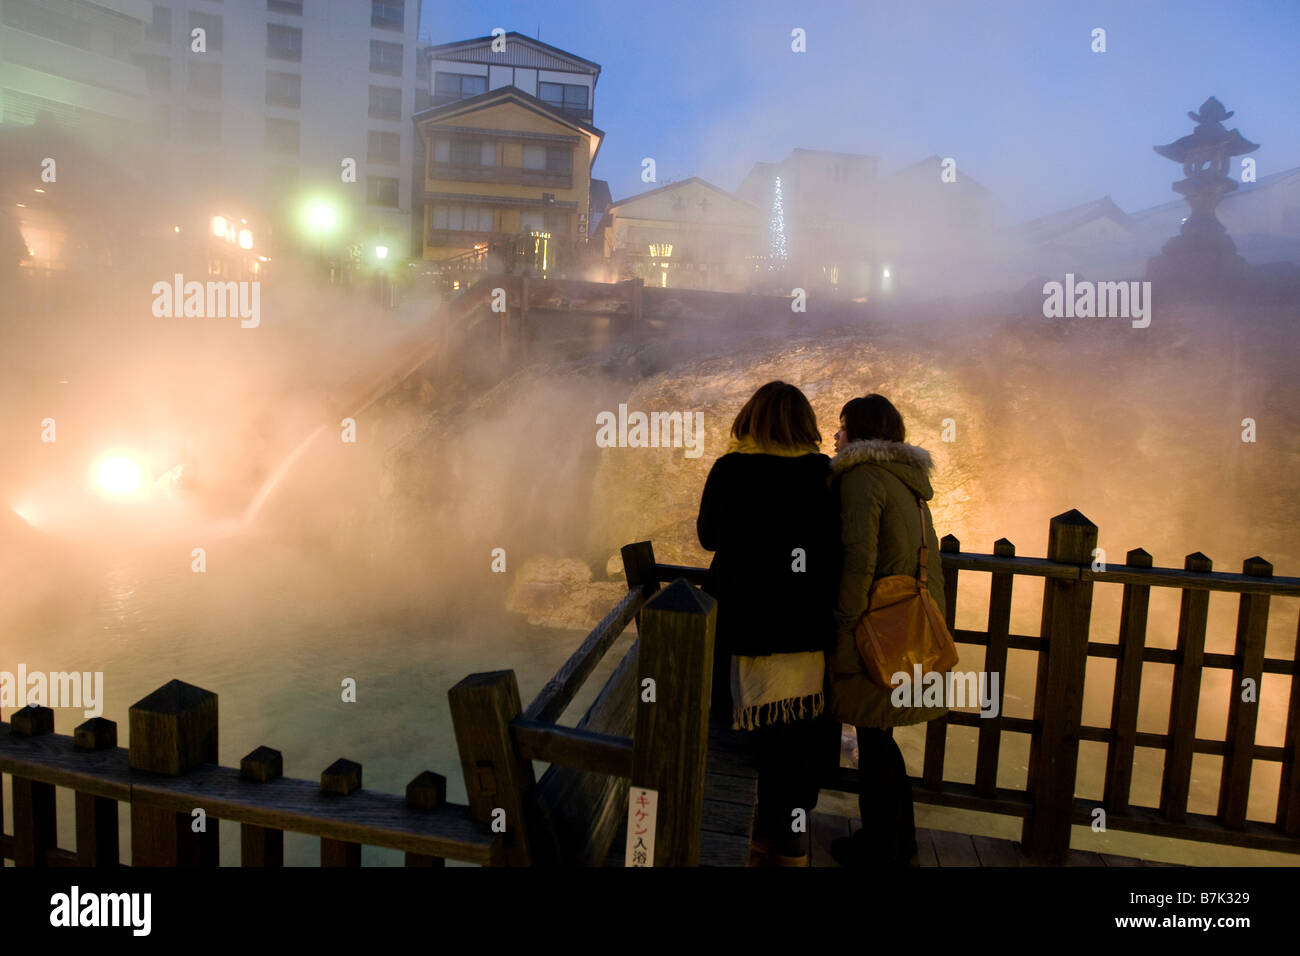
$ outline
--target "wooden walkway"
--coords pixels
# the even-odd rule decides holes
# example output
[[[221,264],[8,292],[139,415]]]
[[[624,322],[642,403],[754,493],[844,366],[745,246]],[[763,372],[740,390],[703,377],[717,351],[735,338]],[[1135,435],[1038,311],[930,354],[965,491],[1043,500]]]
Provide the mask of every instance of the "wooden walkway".
[[[699,865],[710,867],[747,867],[757,796],[757,779],[745,735],[728,731],[724,724],[715,720],[710,725]],[[920,867],[1030,867],[1018,841],[948,831],[918,828],[917,837]],[[811,817],[812,841],[811,865],[815,867],[838,867],[829,850],[833,839],[851,835],[859,826],[858,819],[814,812]],[[1175,865],[1090,851],[1071,850],[1066,865],[1089,867],[1154,867]],[[610,847],[604,866],[623,867],[626,843],[626,820]]]
[[[919,863],[921,867],[1017,867],[1032,866],[1023,853],[1019,842],[985,836],[918,828],[917,835]],[[814,812],[812,816],[812,866],[839,866],[830,856],[831,840],[852,834],[860,825],[857,819]],[[1175,865],[1140,859],[1071,849],[1066,866],[1154,867]]]

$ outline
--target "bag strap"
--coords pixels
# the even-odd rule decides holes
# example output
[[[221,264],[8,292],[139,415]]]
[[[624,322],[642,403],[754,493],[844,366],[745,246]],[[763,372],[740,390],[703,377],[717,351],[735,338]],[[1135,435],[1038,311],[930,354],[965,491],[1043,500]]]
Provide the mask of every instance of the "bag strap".
[[[922,499],[918,496],[917,501],[921,522],[922,539],[918,556],[918,572],[916,577],[922,590],[927,587],[928,575],[928,540],[926,514]]]

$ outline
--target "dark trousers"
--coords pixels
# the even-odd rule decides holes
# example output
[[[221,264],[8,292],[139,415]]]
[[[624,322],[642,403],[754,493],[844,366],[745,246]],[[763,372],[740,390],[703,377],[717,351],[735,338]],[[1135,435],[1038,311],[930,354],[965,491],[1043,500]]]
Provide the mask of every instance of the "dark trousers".
[[[822,783],[839,758],[840,723],[823,716],[817,718],[770,724],[752,731],[758,775],[758,797],[756,834],[772,842],[775,853],[787,856],[800,856],[808,853],[812,811],[817,802]],[[802,818],[802,832],[795,829],[796,821]]]
[[[893,736],[893,728],[858,727],[859,770],[861,829],[855,834],[854,853],[864,865],[890,865],[906,862],[916,849],[916,840],[912,788],[903,756]]]

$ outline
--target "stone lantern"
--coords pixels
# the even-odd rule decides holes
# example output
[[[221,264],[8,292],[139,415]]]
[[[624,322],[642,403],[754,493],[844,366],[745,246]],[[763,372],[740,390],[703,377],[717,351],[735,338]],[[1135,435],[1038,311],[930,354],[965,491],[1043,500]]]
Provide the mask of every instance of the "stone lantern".
[[[1148,262],[1148,277],[1152,279],[1173,279],[1177,285],[1205,291],[1215,288],[1227,290],[1245,277],[1248,265],[1236,253],[1235,245],[1214,211],[1221,198],[1238,187],[1238,183],[1227,175],[1231,158],[1252,152],[1260,147],[1242,137],[1237,129],[1225,130],[1223,121],[1234,116],[1212,95],[1198,110],[1187,114],[1197,124],[1192,133],[1166,145],[1153,147],[1157,154],[1182,164],[1185,178],[1173,184],[1172,189],[1186,197],[1190,210],[1179,234],[1164,244],[1161,254]]]

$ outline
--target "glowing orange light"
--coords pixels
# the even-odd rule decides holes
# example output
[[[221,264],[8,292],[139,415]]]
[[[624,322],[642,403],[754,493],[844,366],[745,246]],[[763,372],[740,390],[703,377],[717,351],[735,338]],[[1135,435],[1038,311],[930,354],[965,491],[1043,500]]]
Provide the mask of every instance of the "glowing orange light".
[[[99,461],[95,469],[95,479],[101,492],[118,497],[130,495],[139,490],[141,483],[141,471],[139,465],[130,457],[118,454],[107,456]]]

